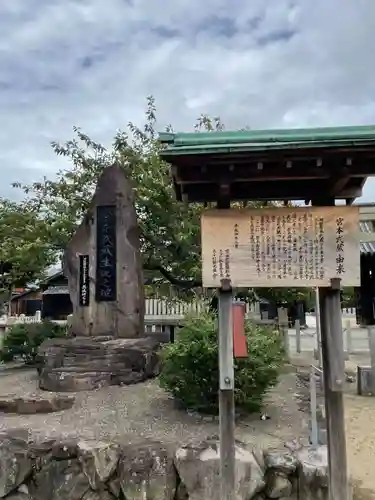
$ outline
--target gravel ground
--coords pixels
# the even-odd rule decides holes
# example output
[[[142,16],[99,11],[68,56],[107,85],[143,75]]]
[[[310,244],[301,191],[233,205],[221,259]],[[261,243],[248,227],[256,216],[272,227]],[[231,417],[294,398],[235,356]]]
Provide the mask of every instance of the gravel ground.
[[[112,387],[90,392],[77,393],[75,404],[71,409],[46,415],[16,415],[2,414],[0,421],[0,430],[19,428],[26,428],[30,430],[34,438],[51,437],[78,437],[82,439],[115,439],[124,443],[137,442],[147,439],[153,439],[174,446],[191,442],[198,442],[209,436],[218,435],[218,422],[211,417],[203,417],[177,409],[172,399],[158,386],[157,381],[151,381],[146,383],[124,387]],[[283,446],[285,442],[298,438],[306,443],[308,432],[307,415],[300,411],[297,394],[301,388],[296,385],[296,377],[294,373],[287,373],[281,377],[279,385],[272,391],[267,399],[266,410],[271,419],[265,421],[261,420],[259,415],[238,418],[235,437],[243,442],[260,449]],[[358,397],[355,393],[355,384],[349,384],[345,400],[348,460],[351,473],[360,489],[356,498],[366,500],[375,499],[375,477],[373,470],[375,459],[375,398]],[[0,371],[0,396],[14,394],[18,395],[47,394],[38,390],[35,370],[13,369]]]
[[[116,439],[125,442],[135,442],[149,438],[176,445],[189,442],[196,442],[218,433],[218,420],[211,417],[203,417],[177,409],[172,399],[158,386],[157,381],[150,382],[124,387],[111,387],[89,392],[76,393],[76,401],[71,409],[45,415],[15,415],[3,414],[0,421],[0,430],[22,427],[31,430],[33,436],[78,436],[83,439]],[[259,415],[248,417],[240,417],[237,423],[236,438],[257,447],[282,446],[285,441],[300,436],[307,436],[294,396],[296,391],[294,374],[286,374],[282,379],[278,388],[270,393],[267,404],[267,412],[271,418],[265,421],[261,420]],[[19,394],[19,395],[46,394],[37,389],[36,375],[34,370],[22,370],[0,371],[0,395]]]
[[[375,500],[375,477],[374,473],[375,455],[375,398],[371,397],[358,396],[356,392],[357,388],[356,381],[346,384],[344,400],[345,408],[346,440],[349,470],[354,481],[357,486],[355,500]],[[346,363],[346,372],[355,377],[357,368],[357,365],[370,365],[369,357],[362,355],[351,356]],[[316,363],[311,356],[306,354],[295,358],[292,362],[300,369],[304,369],[312,362]],[[300,392],[301,387],[296,388]]]

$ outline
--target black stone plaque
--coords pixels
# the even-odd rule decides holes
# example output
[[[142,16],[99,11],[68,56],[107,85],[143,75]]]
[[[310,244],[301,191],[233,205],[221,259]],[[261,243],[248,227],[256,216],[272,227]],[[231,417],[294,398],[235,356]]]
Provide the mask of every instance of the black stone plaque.
[[[90,302],[90,297],[89,274],[89,255],[79,255],[79,306],[88,306]]]
[[[95,297],[97,302],[116,301],[117,291],[116,268],[116,206],[97,206],[96,233],[97,256],[96,271],[96,287]]]

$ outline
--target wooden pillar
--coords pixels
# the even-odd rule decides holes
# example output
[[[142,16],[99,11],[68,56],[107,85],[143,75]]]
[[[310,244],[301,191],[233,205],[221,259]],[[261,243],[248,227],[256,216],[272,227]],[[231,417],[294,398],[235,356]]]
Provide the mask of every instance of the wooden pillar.
[[[321,324],[320,297],[319,290],[317,287],[315,290],[315,306],[316,324],[317,346],[318,362],[318,366],[321,371],[320,376],[322,387],[324,387],[324,378],[322,368],[323,364],[322,363],[322,353],[321,330]]]
[[[233,333],[232,310],[233,295],[229,280],[222,280],[222,287],[218,290],[219,300],[219,416],[220,438],[220,470],[221,492],[220,500],[235,500],[235,415],[234,392],[234,372],[233,349]]]
[[[327,425],[329,471],[329,500],[349,500],[349,492],[347,464],[343,393],[345,376],[345,370],[341,314],[340,291],[340,279],[331,279],[331,288],[319,290],[319,299],[321,322],[321,332],[325,401]]]

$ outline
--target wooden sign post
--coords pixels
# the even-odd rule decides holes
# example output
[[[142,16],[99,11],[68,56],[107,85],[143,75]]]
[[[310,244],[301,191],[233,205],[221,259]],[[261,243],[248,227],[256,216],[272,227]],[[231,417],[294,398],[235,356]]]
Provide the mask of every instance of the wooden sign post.
[[[233,298],[230,280],[223,279],[220,287],[218,291],[219,293],[219,416],[220,438],[220,466],[221,488],[221,500],[235,500],[235,439],[234,435],[235,427],[234,381],[233,342],[233,329],[232,306]]]
[[[325,207],[306,207],[251,209],[226,209],[210,210],[203,214],[201,221],[203,287],[219,289],[219,297],[220,441],[222,500],[235,500],[234,387],[233,350],[232,288],[273,287],[310,287],[319,288],[319,310],[321,321],[321,334],[328,441],[330,500],[349,500],[347,473],[345,432],[343,402],[344,362],[340,299],[340,286],[358,286],[360,282],[360,255],[358,233],[358,207],[348,206],[335,206]]]
[[[331,280],[331,287],[326,289],[320,288],[319,296],[321,319],[321,331],[324,385],[327,426],[328,448],[329,478],[329,500],[350,500],[349,491],[347,465],[344,410],[343,394],[345,377],[345,369],[341,315],[340,290],[340,280],[336,278]]]

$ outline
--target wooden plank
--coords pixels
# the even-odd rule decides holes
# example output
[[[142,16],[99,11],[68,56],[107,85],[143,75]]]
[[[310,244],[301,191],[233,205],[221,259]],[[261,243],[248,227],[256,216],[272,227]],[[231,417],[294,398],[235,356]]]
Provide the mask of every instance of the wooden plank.
[[[202,264],[203,286],[207,288],[218,288],[222,279],[230,279],[233,287],[307,287],[330,286],[330,278],[339,277],[344,286],[358,286],[360,282],[360,256],[358,234],[358,206],[337,206],[335,207],[309,207],[213,210],[206,211],[202,217]]]
[[[344,375],[342,370],[343,350],[343,344],[341,320],[340,289],[335,282],[333,288],[328,290],[320,289],[319,297],[321,318],[321,330],[325,399],[327,426],[329,472],[329,500],[350,500],[349,492],[347,466],[344,409],[343,394],[342,390]]]
[[[325,344],[329,354],[329,364],[328,377],[326,381],[329,385],[329,389],[334,392],[342,392],[344,388],[345,374],[345,362],[342,327],[341,308],[340,287],[338,284],[338,289],[333,288],[329,290],[326,298],[327,304],[328,317],[324,317],[324,322],[329,322],[328,331],[330,332],[325,339]]]
[[[234,386],[233,336],[232,303],[233,294],[231,289],[219,289],[219,377],[220,381],[219,390],[219,416],[220,438],[220,462],[221,500],[235,500],[235,439],[234,435],[235,427]]]

